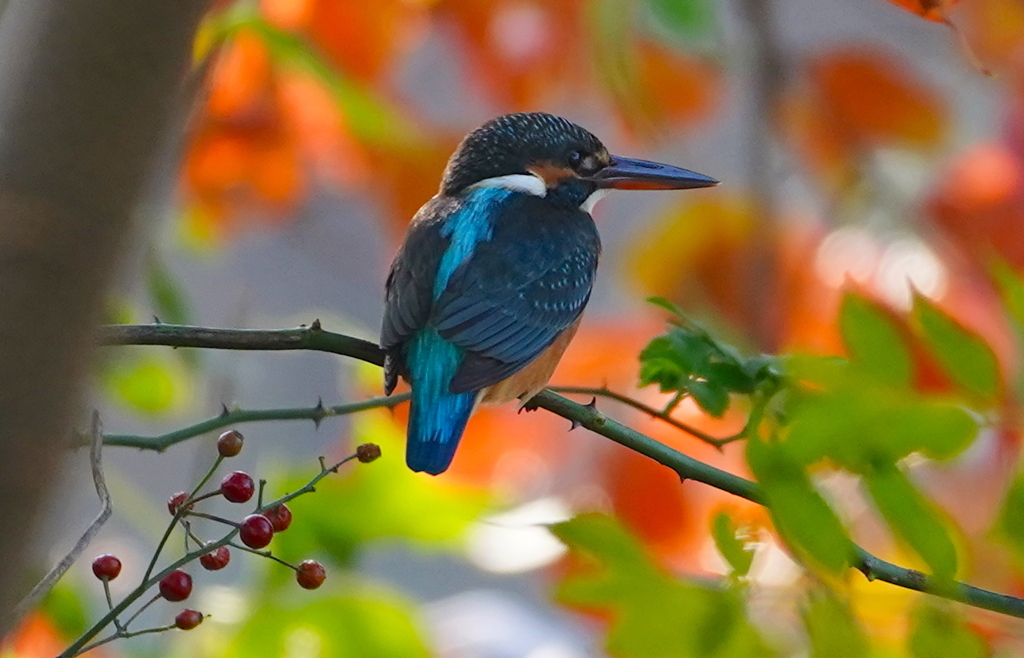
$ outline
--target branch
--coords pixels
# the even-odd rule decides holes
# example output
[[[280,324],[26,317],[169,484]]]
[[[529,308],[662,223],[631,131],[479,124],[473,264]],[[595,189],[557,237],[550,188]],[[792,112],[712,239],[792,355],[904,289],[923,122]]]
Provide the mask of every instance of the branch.
[[[626,395],[612,391],[604,387],[596,388],[588,387],[554,386],[548,389],[558,393],[589,395],[605,397],[623,404],[664,422],[720,450],[726,445],[741,439],[745,436],[744,432],[722,437],[715,437],[672,417],[671,412],[678,404],[681,394],[668,405],[667,411],[654,408]]]
[[[99,342],[104,345],[159,345],[163,346],[236,350],[280,351],[297,350],[326,352],[358,359],[379,366],[383,365],[384,353],[374,342],[322,330],[319,320],[315,320],[311,326],[280,330],[247,330],[210,328],[165,324],[135,325],[109,325],[100,328]]]
[[[406,393],[387,397],[376,397],[360,402],[324,407],[321,402],[312,407],[251,410],[234,409],[230,411],[226,408],[220,415],[180,429],[156,436],[124,435],[105,435],[102,442],[106,445],[132,447],[162,452],[171,446],[186,440],[220,428],[247,422],[293,420],[312,420],[318,427],[323,418],[347,415],[375,408],[392,408],[408,400],[410,395]]]
[[[103,437],[98,413],[94,412],[92,418],[90,460],[94,484],[101,503],[101,510],[76,543],[60,562],[51,569],[46,575],[22,600],[14,610],[14,620],[19,619],[41,600],[80,556],[98,533],[113,511],[102,468],[102,453]]]
[[[105,327],[100,337],[108,344],[133,344],[211,347],[226,349],[260,350],[264,349],[254,335],[266,336],[270,349],[305,349],[329,352],[359,359],[379,365],[384,361],[381,349],[365,341],[322,330],[316,322],[313,327],[278,331],[215,330],[173,325]],[[530,400],[531,405],[544,409],[659,462],[676,472],[682,480],[691,479],[762,505],[766,502],[760,488],[756,483],[692,458],[606,416],[594,407],[577,403],[546,389]],[[853,566],[871,580],[878,580],[908,589],[930,594],[1013,617],[1024,618],[1024,600],[958,582],[939,581],[919,571],[898,566],[877,557],[857,546]],[[316,335],[316,345],[282,347],[283,337],[304,333]]]

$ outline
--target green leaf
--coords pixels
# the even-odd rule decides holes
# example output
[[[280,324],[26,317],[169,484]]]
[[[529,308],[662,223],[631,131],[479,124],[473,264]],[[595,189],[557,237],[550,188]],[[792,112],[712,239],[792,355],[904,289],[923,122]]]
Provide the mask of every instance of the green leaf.
[[[935,358],[953,381],[966,392],[987,402],[993,402],[1000,392],[1000,373],[997,359],[991,347],[975,333],[971,332],[923,296],[915,295],[912,315]]]
[[[647,0],[653,15],[659,24],[673,36],[685,43],[706,40],[717,35],[718,21],[714,0]]]
[[[804,609],[803,616],[810,643],[812,658],[863,658],[869,655],[869,644],[865,633],[848,606],[830,594],[823,592],[812,596]]]
[[[686,319],[686,314],[680,307],[666,298],[659,296],[653,296],[646,299],[646,301],[667,311],[673,315],[681,319]]]
[[[425,658],[430,654],[418,631],[412,603],[392,593],[355,583],[343,582],[333,587],[334,595],[324,596],[320,591],[315,599],[304,593],[289,597],[284,595],[259,597],[254,600],[258,606],[250,618],[246,621],[225,652],[218,654],[230,658],[275,658],[294,655],[363,658],[369,656],[386,656],[390,658]],[[329,573],[326,589],[330,585],[333,574]]]
[[[908,642],[910,653],[913,658],[982,658],[989,655],[989,651],[984,641],[979,636],[968,629],[959,618],[949,612],[930,605],[923,605],[913,612],[911,621],[912,627]]]
[[[798,461],[789,454],[785,445],[778,442],[767,443],[752,435],[747,442],[747,462],[763,490],[770,513],[778,533],[790,547],[827,572],[838,575],[846,570],[853,554],[853,545],[846,530],[836,514],[816,490]]]
[[[777,360],[763,355],[745,358],[733,347],[717,341],[703,329],[692,324],[671,326],[666,334],[655,338],[641,351],[640,386],[657,384],[662,393],[681,393],[691,396],[703,410],[713,416],[721,417],[729,407],[731,393],[751,395],[765,382],[771,382],[772,389],[777,388],[781,375]],[[659,298],[658,304],[671,310],[675,307]]]
[[[570,574],[558,587],[557,598],[567,604],[611,611],[612,617],[607,643],[608,653],[635,658],[693,657],[750,658],[770,655],[767,647],[744,615],[742,599],[735,590],[676,580],[653,562],[644,547],[614,519],[605,515],[586,514],[551,527],[552,532],[584,560],[582,570]]]
[[[372,442],[381,446],[383,456],[371,464],[355,464],[318,484],[315,495],[302,496],[289,503],[296,517],[304,519],[275,538],[275,553],[298,562],[313,552],[325,551],[338,561],[347,563],[356,557],[361,546],[366,542],[387,540],[412,543],[437,550],[451,550],[460,546],[464,530],[488,508],[489,498],[480,491],[455,485],[444,479],[411,472],[404,464],[404,432],[386,411],[360,413],[352,419],[352,444]],[[269,491],[268,495],[278,495],[299,487],[316,467],[315,463],[297,471],[280,485],[282,489]]]
[[[1018,348],[1024,347],[1024,279],[1019,271],[1005,261],[996,259],[991,266],[991,275],[998,288],[1004,307],[1014,331]],[[1024,369],[1018,367],[1014,379],[1013,385],[1017,399],[1024,398]]]
[[[730,401],[728,391],[724,388],[709,381],[697,381],[690,382],[686,388],[697,404],[706,412],[714,417],[722,417],[727,409]]]
[[[792,360],[788,365],[795,376],[810,379],[812,386],[793,389],[786,412],[789,422],[786,441],[793,456],[804,465],[827,459],[850,471],[861,473],[870,471],[879,463],[893,463],[915,452],[921,452],[935,459],[948,459],[962,452],[977,435],[977,421],[957,403],[943,398],[924,395],[910,388],[898,389],[882,384],[858,365],[822,359],[801,358]]]
[[[708,381],[715,382],[727,390],[745,394],[752,393],[760,377],[760,365],[756,366],[756,370],[752,373],[748,371],[744,364],[732,362],[713,362],[708,365],[707,376]]]
[[[670,392],[679,390],[685,383],[689,375],[690,368],[672,348],[670,340],[667,336],[660,336],[652,340],[641,352],[640,386],[645,386],[657,383],[661,392]]]
[[[712,533],[717,549],[732,569],[734,574],[739,577],[746,576],[752,564],[754,555],[753,550],[747,543],[738,538],[737,529],[729,516],[722,511],[713,518]]]
[[[998,287],[1004,305],[1009,315],[1016,323],[1018,331],[1024,331],[1024,279],[1019,272],[1003,260],[998,260],[993,263],[991,270],[992,275]]]
[[[589,555],[631,578],[647,579],[660,577],[660,571],[653,563],[646,549],[620,525],[617,519],[606,515],[595,513],[586,513],[577,516],[569,521],[553,524],[550,528],[552,533],[566,545]]]
[[[841,303],[839,320],[840,330],[845,344],[852,358],[880,380],[895,386],[910,386],[914,366],[912,357],[898,325],[890,315],[873,301],[853,293],[847,293]]]
[[[920,556],[938,578],[949,580],[955,575],[957,567],[957,553],[945,521],[941,518],[938,510],[910,482],[897,466],[888,465],[865,475],[865,482],[878,509],[895,535],[904,542]]]
[[[1012,549],[1016,558],[1020,564],[1024,565],[1024,473],[1018,473],[1010,487],[1003,502],[1003,506],[997,521],[996,529],[998,534]]]

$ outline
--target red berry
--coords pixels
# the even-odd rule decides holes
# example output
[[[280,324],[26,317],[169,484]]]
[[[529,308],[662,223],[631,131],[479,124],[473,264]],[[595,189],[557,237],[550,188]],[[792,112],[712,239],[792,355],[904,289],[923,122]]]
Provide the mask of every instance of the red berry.
[[[167,508],[171,515],[175,515],[188,498],[188,494],[183,491],[175,494],[170,497],[167,502]],[[191,504],[188,508],[191,509]]]
[[[219,570],[227,566],[230,561],[230,550],[225,546],[221,546],[199,557],[199,561],[202,567],[211,571]]]
[[[236,430],[230,430],[221,434],[217,442],[217,446],[219,454],[224,457],[232,457],[238,455],[243,447],[244,439],[243,435]]]
[[[197,627],[203,621],[204,617],[202,613],[198,611],[190,609],[184,609],[175,618],[175,626],[182,630],[191,630]]]
[[[102,580],[113,580],[119,575],[122,565],[119,559],[113,555],[109,554],[103,554],[95,558],[92,563],[92,570],[95,576]]]
[[[269,519],[261,514],[252,514],[245,517],[242,522],[240,528],[240,538],[243,543],[252,548],[263,548],[269,544],[273,536],[274,531],[273,526]]]
[[[275,533],[282,532],[288,529],[292,522],[292,513],[285,503],[280,504],[268,509],[263,513],[271,522]]]
[[[304,588],[310,590],[319,588],[323,583],[326,577],[326,571],[324,565],[317,561],[313,560],[304,560],[298,567],[296,578],[299,585]]]
[[[381,455],[381,450],[378,445],[371,443],[366,443],[358,446],[355,453],[358,460],[363,463],[367,463],[377,460]]]
[[[227,475],[222,479],[220,490],[225,499],[231,502],[238,503],[243,503],[249,500],[253,495],[255,491],[255,485],[253,479],[245,472],[237,471]]]
[[[192,589],[192,579],[190,575],[181,570],[175,570],[170,573],[159,582],[159,590],[162,597],[169,601],[175,602],[184,600],[189,597]]]

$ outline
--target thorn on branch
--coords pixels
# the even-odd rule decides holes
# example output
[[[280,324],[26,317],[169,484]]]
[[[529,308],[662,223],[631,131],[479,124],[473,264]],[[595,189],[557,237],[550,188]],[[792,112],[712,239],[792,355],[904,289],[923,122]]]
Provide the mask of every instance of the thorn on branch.
[[[155,315],[153,315],[153,324],[159,325],[163,323],[159,317]]]
[[[220,416],[221,418],[225,418],[229,416],[230,415],[230,411],[227,406],[227,405],[222,402]]]
[[[322,398],[318,397],[318,402],[314,409],[312,419],[316,429],[319,429],[322,421],[326,415],[326,409],[323,404]]]
[[[309,328],[310,331],[317,332],[322,331],[321,321],[317,317],[312,323]]]
[[[597,399],[595,395],[590,402],[582,406],[592,411],[596,411],[597,409],[596,399]]]

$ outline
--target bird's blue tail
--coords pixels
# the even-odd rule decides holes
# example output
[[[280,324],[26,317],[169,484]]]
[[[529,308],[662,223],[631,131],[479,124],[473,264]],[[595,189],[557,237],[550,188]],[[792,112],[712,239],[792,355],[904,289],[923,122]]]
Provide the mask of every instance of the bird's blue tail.
[[[405,358],[412,385],[412,397],[408,427],[406,459],[408,467],[414,471],[438,475],[449,467],[476,400],[477,392],[455,394],[449,393],[449,385],[462,360],[462,352],[458,347],[440,337],[434,329],[426,328],[417,333],[409,343]]]

